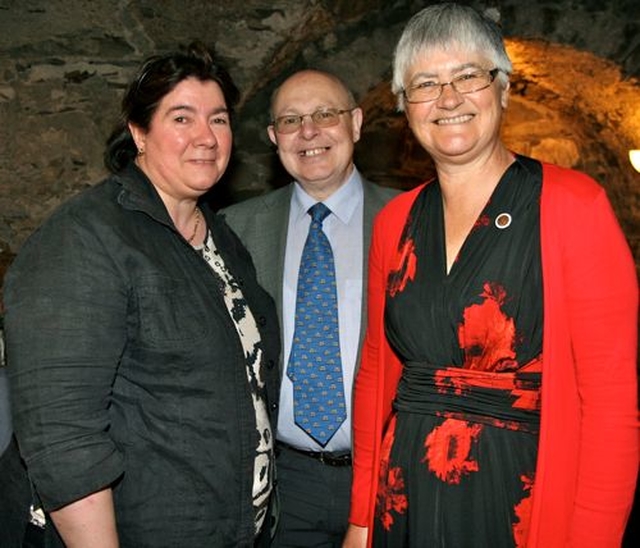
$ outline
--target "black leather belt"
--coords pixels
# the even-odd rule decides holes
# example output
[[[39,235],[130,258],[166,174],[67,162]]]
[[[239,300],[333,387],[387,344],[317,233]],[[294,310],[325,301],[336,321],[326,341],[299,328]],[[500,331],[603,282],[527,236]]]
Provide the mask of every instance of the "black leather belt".
[[[286,450],[315,459],[326,465],[335,467],[352,466],[352,458],[349,452],[342,453],[330,452],[322,452],[310,451],[299,449],[279,441],[276,444],[276,450]]]

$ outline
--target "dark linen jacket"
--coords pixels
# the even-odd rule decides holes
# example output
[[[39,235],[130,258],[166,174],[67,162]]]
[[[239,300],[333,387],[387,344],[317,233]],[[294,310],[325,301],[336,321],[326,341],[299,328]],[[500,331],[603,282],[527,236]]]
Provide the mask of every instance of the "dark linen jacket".
[[[15,430],[32,479],[47,510],[53,510],[112,484],[120,542],[122,547],[201,546],[253,546],[254,534],[252,495],[254,457],[257,441],[255,417],[242,347],[213,272],[200,255],[177,233],[159,196],[144,174],[133,166],[76,196],[58,209],[25,243],[7,274],[5,292],[7,348]],[[266,381],[269,410],[275,412],[278,400],[279,329],[273,301],[257,282],[251,257],[222,219],[203,206],[205,218],[224,261],[237,280],[257,321],[263,344],[262,378]]]

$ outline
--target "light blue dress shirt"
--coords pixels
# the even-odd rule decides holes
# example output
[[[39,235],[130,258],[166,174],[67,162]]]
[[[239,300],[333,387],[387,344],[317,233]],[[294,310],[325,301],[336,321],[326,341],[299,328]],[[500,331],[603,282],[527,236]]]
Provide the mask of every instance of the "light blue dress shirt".
[[[293,384],[286,374],[294,330],[297,282],[300,262],[311,219],[306,211],[318,201],[309,195],[296,182],[292,195],[288,227],[283,282],[283,312],[284,365],[277,432],[277,439],[296,448],[312,451],[342,451],[351,449],[351,397],[360,337],[363,283],[363,189],[361,176],[355,168],[347,182],[323,202],[332,212],[323,222],[323,229],[331,244],[334,255],[338,293],[338,310],[344,385],[348,417],[324,448],[295,424],[293,409]]]

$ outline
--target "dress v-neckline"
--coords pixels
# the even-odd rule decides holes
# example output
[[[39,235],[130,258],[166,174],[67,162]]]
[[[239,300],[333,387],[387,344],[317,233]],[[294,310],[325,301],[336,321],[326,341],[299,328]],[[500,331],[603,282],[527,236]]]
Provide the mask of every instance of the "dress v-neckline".
[[[451,280],[457,270],[462,267],[460,265],[466,255],[465,252],[469,245],[469,241],[473,238],[474,230],[479,226],[483,226],[490,221],[490,215],[487,215],[496,196],[505,182],[510,178],[508,175],[512,168],[513,162],[505,171],[492,191],[465,237],[449,269],[446,240],[446,233],[444,207],[441,188],[438,180],[434,181],[437,186],[437,196],[438,204],[437,213],[439,217],[440,231],[439,254],[441,263],[440,268],[443,278],[446,282]]]

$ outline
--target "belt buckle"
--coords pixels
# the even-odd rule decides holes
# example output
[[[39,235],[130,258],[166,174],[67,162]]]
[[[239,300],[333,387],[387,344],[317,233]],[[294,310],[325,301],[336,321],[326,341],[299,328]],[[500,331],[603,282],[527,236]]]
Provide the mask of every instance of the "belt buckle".
[[[320,452],[318,456],[318,460],[323,464],[329,466],[335,467],[339,467],[344,466],[348,464],[348,455],[337,456],[333,456],[326,452]]]

